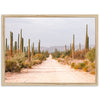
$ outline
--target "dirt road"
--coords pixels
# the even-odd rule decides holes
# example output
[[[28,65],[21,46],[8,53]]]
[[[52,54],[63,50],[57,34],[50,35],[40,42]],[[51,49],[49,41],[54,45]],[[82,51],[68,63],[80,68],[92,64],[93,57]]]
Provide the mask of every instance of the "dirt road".
[[[95,83],[95,75],[92,75],[86,72],[81,71],[73,69],[69,66],[67,65],[63,65],[57,62],[56,60],[52,59],[51,54],[48,59],[47,57],[47,60],[42,63],[42,64],[34,66],[33,67],[32,69],[24,69],[20,72],[22,73],[10,73],[8,71],[5,75],[5,82],[14,83],[22,82],[27,83],[56,83],[54,82],[63,83],[61,82],[66,83]]]

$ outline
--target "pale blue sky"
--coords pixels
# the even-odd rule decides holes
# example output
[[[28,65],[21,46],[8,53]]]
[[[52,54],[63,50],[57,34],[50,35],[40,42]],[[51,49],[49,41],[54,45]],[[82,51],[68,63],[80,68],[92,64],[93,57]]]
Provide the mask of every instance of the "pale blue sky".
[[[38,45],[39,38],[41,41],[41,46],[47,47],[54,46],[64,46],[65,44],[69,46],[73,41],[73,34],[75,34],[75,45],[78,45],[80,43],[83,45],[85,45],[85,40],[86,28],[86,24],[88,24],[88,29],[89,41],[90,45],[95,45],[95,18],[6,18],[5,21],[5,36],[8,40],[8,45],[10,42],[10,32],[11,30],[14,34],[13,35],[14,41],[18,41],[17,40],[18,33],[20,33],[20,29],[22,28],[22,35],[24,39],[24,45],[26,46],[28,45],[28,41],[29,37],[32,45],[32,42],[34,42],[36,48]]]

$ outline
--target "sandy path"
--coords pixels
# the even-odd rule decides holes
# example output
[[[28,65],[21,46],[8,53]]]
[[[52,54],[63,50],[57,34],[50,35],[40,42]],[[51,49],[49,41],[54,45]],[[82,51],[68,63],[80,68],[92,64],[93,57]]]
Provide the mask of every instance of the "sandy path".
[[[38,83],[36,82],[43,83],[56,83],[54,82],[63,83],[61,82],[66,83],[95,83],[95,75],[92,75],[86,72],[81,71],[73,69],[69,66],[67,65],[63,65],[59,63],[50,56],[49,55],[49,59],[48,57],[47,60],[42,63],[42,64],[34,66],[33,67],[32,69],[28,69],[28,72],[27,69],[24,69],[20,72],[22,73],[11,73],[7,72],[5,75],[5,82],[14,83],[22,82],[29,83]]]

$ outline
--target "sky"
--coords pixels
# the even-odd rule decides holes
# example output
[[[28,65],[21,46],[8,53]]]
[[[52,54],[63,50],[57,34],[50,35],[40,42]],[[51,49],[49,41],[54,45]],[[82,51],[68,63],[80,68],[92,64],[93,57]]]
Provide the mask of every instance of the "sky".
[[[89,45],[95,45],[95,18],[12,18],[10,17],[5,19],[5,36],[8,40],[8,46],[10,43],[10,31],[14,32],[13,33],[13,40],[16,41],[17,41],[18,37],[18,33],[20,33],[20,29],[22,29],[22,36],[24,39],[24,45],[27,46],[28,46],[28,39],[30,39],[31,46],[34,41],[34,46],[36,47],[38,46],[38,42],[40,39],[41,43],[41,46],[45,47],[58,46],[64,46],[66,44],[68,47],[73,41],[73,34],[75,34],[75,45],[79,45],[79,42],[80,44],[85,46],[85,42],[86,28],[86,24],[88,24],[88,31],[89,41]]]

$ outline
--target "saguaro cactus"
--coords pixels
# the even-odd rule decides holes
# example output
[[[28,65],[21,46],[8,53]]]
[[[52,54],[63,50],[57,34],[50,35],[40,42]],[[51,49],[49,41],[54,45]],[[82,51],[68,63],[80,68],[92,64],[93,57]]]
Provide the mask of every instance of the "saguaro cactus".
[[[7,43],[7,37],[6,40],[6,52],[8,50]]]
[[[13,52],[13,32],[10,32],[10,56],[12,56]]]
[[[17,51],[19,54],[19,35],[18,33],[18,38],[17,47]]]
[[[35,56],[34,55],[34,42],[31,48],[31,57]]]
[[[24,48],[24,39],[22,37],[22,53],[24,50],[23,51]]]
[[[39,39],[38,48],[38,53],[40,53],[40,41]]]
[[[8,44],[7,49],[9,52],[9,46]]]
[[[22,28],[20,31],[20,54],[22,51]]]
[[[73,33],[73,44],[72,55],[73,60],[74,58],[74,53],[75,47],[74,49],[75,41],[75,35]]]
[[[81,51],[81,44],[79,42],[79,51]]]
[[[30,62],[30,39],[28,39],[28,58]]]
[[[15,45],[14,50],[16,54],[17,46],[17,42],[15,40]]]
[[[70,58],[72,55],[72,48],[70,43]]]
[[[26,53],[26,49],[25,46],[23,52]]]
[[[89,49],[89,35],[88,38],[88,43],[87,41],[88,45],[88,51]]]
[[[67,52],[67,48],[65,44],[65,52]]]
[[[89,43],[88,30],[88,25],[86,25],[86,32],[85,45],[85,53],[89,48]]]
[[[33,47],[31,47],[31,59],[33,56]]]

